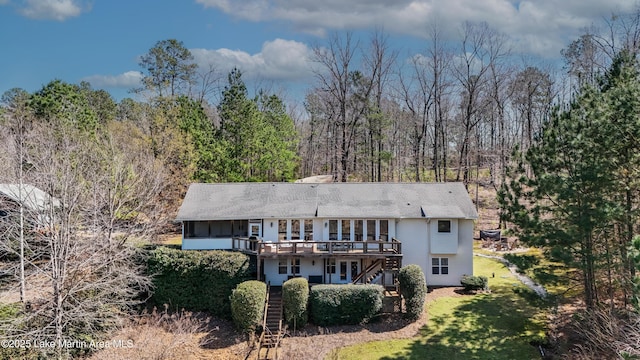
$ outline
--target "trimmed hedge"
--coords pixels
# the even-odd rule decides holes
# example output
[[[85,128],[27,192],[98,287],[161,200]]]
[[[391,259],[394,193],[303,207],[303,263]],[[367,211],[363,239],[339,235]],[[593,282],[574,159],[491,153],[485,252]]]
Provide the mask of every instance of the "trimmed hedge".
[[[404,299],[405,307],[405,317],[412,319],[418,319],[421,315],[424,308],[424,304],[427,292],[427,287],[424,274],[421,268],[418,265],[412,264],[406,266],[401,269],[398,275],[399,285],[401,294]]]
[[[463,275],[460,281],[462,286],[463,286],[465,291],[484,290],[488,289],[488,278],[485,276],[481,276]]]
[[[384,292],[384,288],[379,285],[316,285],[311,288],[310,297],[310,306],[311,316],[314,324],[321,326],[352,324],[357,324],[368,321],[382,309]]]
[[[261,325],[264,314],[264,308],[266,297],[266,292],[267,288],[265,283],[255,280],[251,280],[240,283],[233,291],[230,297],[232,318],[234,323],[238,329],[244,332],[254,332],[257,326]]]
[[[293,278],[285,282],[282,287],[284,314],[286,322],[291,326],[295,328],[300,328],[307,324],[308,318],[308,314],[307,307],[309,299],[309,286],[306,278],[299,277]]]
[[[231,311],[229,298],[234,288],[242,282],[249,279],[253,270],[248,256],[238,252],[185,250],[165,247],[158,247],[150,251],[147,261],[148,273],[153,276],[154,288],[150,303],[161,306],[167,303],[170,309],[185,309],[191,311],[208,311],[215,315],[230,319]]]

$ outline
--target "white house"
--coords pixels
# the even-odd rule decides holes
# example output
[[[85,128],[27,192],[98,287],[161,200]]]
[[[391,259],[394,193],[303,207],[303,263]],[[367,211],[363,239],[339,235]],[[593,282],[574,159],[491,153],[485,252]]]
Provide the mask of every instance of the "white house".
[[[391,286],[401,265],[416,264],[423,269],[428,285],[459,285],[461,275],[473,273],[473,260],[472,249],[474,221],[478,215],[465,187],[459,183],[245,183],[201,184],[190,185],[176,220],[182,223],[182,249],[225,249],[242,251],[256,258],[258,266],[258,277],[277,286],[293,276],[304,276],[312,283],[377,283]]]
[[[28,222],[37,228],[42,228],[50,225],[50,211],[54,208],[58,208],[61,204],[60,200],[50,195],[44,191],[32,185],[26,184],[21,185],[17,184],[0,184],[0,220],[16,221],[21,203],[23,206],[23,211]]]

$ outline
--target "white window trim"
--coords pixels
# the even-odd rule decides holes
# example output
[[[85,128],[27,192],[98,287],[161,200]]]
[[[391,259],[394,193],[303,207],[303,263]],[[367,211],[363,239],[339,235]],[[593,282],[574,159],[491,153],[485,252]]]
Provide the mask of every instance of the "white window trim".
[[[431,275],[445,275],[445,276],[450,274],[450,270],[449,272],[450,266],[449,257],[433,257],[431,261]],[[442,269],[444,268],[448,269],[447,270],[447,274],[443,274]],[[438,261],[438,265],[434,265],[433,260],[437,259]],[[444,259],[446,259],[447,264],[443,266],[442,261]],[[438,272],[437,274],[433,271],[437,266]]]

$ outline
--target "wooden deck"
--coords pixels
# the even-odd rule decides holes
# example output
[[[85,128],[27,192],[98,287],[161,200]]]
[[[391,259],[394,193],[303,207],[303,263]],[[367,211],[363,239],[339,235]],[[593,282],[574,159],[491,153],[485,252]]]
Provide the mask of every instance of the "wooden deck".
[[[276,258],[282,255],[306,257],[350,256],[384,258],[392,256],[402,256],[401,242],[395,238],[390,241],[307,241],[298,240],[288,241],[270,242],[255,238],[232,238],[233,249],[265,258]]]

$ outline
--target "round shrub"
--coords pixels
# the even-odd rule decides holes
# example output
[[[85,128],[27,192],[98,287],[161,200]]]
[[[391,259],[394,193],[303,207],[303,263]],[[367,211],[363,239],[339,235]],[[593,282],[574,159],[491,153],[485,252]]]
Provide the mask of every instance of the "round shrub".
[[[303,327],[308,322],[308,315],[307,308],[309,297],[309,290],[307,278],[297,277],[298,278],[293,278],[285,282],[282,287],[284,312],[285,319],[289,326],[296,328]]]
[[[232,318],[237,328],[244,332],[254,332],[257,326],[261,324],[263,319],[266,296],[266,283],[254,280],[241,282],[233,291],[230,298]]]
[[[311,316],[314,324],[321,326],[353,324],[357,324],[368,321],[382,309],[384,293],[384,289],[381,285],[316,285],[311,288],[310,299]]]
[[[464,288],[465,291],[469,291],[486,290],[488,287],[488,278],[485,276],[481,276],[463,275],[460,280],[461,284]]]
[[[418,265],[412,264],[406,266],[401,269],[398,276],[400,291],[405,303],[405,317],[412,319],[418,319],[422,314],[427,291],[427,287],[424,274],[421,268]]]

